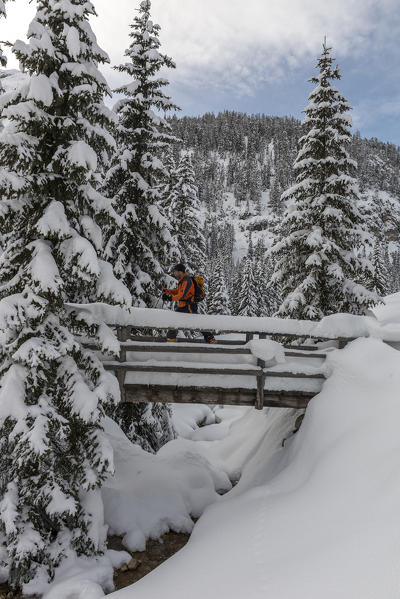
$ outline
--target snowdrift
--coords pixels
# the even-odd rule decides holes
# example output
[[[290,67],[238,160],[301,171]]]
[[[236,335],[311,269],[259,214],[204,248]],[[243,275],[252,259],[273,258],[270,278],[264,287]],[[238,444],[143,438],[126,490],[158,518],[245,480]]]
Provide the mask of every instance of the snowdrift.
[[[164,599],[235,599],[267,597],[283,599],[379,599],[398,599],[400,544],[398,536],[400,495],[400,402],[398,394],[400,383],[400,353],[377,339],[358,339],[343,350],[332,352],[328,359],[332,374],[320,395],[311,401],[300,432],[262,466],[262,442],[242,475],[248,480],[247,488],[258,485],[241,493],[239,488],[208,508],[196,525],[188,545],[172,558],[133,586],[111,594],[112,599],[153,599],[161,593]]]

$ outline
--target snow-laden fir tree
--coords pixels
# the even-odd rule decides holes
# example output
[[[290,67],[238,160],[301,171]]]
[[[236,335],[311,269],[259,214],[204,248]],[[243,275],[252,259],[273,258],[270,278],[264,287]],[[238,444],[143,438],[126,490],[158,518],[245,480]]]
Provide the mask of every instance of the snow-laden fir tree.
[[[258,296],[259,294],[258,285],[254,275],[254,265],[253,252],[249,251],[248,255],[243,260],[243,264],[241,271],[240,285],[238,293],[238,315],[243,316],[258,316],[259,311],[258,302]]]
[[[164,155],[163,160],[163,164],[165,168],[165,172],[162,180],[160,192],[160,204],[163,215],[168,215],[169,203],[171,193],[174,186],[176,182],[176,164],[172,148],[168,148]]]
[[[172,189],[168,204],[169,208],[168,217],[171,224],[172,233],[180,253],[181,262],[185,265],[188,272],[193,273],[199,272],[204,275],[206,263],[206,243],[203,231],[203,221],[194,172],[190,155],[187,153],[182,156],[176,171],[176,182]]]
[[[177,259],[172,241],[168,222],[160,208],[162,178],[168,175],[160,157],[176,139],[170,133],[170,125],[159,114],[177,108],[162,90],[169,83],[158,75],[160,69],[176,67],[171,58],[159,52],[160,44],[159,36],[160,26],[152,22],[150,14],[151,0],[143,0],[132,25],[130,34],[131,42],[125,53],[129,61],[114,68],[133,79],[115,91],[125,97],[116,106],[118,121],[116,136],[118,148],[106,177],[106,192],[114,201],[120,220],[118,227],[110,229],[106,256],[114,261],[116,274],[122,279],[132,293],[134,305],[151,307],[160,290],[166,283],[166,272]]]
[[[225,280],[224,265],[222,259],[217,259],[211,266],[208,278],[207,309],[207,314],[224,315],[229,315],[231,314],[229,306],[229,297]]]
[[[283,236],[273,248],[276,264],[273,281],[282,285],[283,299],[278,314],[285,317],[312,319],[319,319],[325,315],[338,312],[361,313],[378,301],[378,296],[364,287],[359,281],[367,280],[372,270],[371,264],[359,256],[359,248],[369,241],[362,213],[359,207],[360,200],[357,182],[353,175],[356,165],[350,158],[346,148],[351,140],[350,128],[351,120],[347,113],[351,107],[341,93],[331,84],[331,80],[340,79],[338,68],[334,66],[329,49],[324,42],[322,54],[317,64],[319,74],[310,80],[317,85],[310,95],[304,123],[308,131],[299,141],[300,148],[295,162],[296,184],[284,193],[282,199],[290,202],[282,226]]]
[[[108,132],[114,115],[103,104],[103,96],[110,92],[97,66],[107,61],[107,56],[97,44],[88,20],[95,12],[92,4],[85,0],[64,3],[57,0],[38,0],[37,13],[29,28],[28,43],[17,41],[12,50],[28,76],[27,81],[19,90],[1,95],[4,117],[9,120],[0,135],[0,230],[4,243],[4,251],[0,258],[0,528],[8,555],[1,558],[9,564],[9,582],[13,588],[24,584],[26,592],[35,592],[35,581],[51,579],[55,569],[67,556],[92,556],[104,552],[106,537],[99,486],[113,470],[112,451],[101,428],[106,405],[119,399],[119,390],[115,377],[106,371],[93,352],[84,348],[71,333],[81,333],[104,350],[118,351],[118,342],[105,324],[97,326],[72,303],[105,302],[130,305],[130,292],[114,277],[111,265],[99,257],[102,251],[102,231],[114,217],[109,200],[98,191],[99,181],[97,169],[113,148],[115,142]]]
[[[240,260],[234,267],[232,271],[232,275],[230,280],[228,283],[229,307],[232,315],[238,315],[239,310],[240,298],[238,293],[238,289],[240,289],[240,285],[242,276],[242,272],[244,264],[244,260]]]
[[[392,253],[391,260],[386,262],[387,266],[388,274],[388,293],[395,293],[400,291],[400,251],[398,249]]]
[[[165,179],[172,176],[161,160],[162,156],[170,154],[170,145],[177,139],[171,135],[169,123],[157,113],[177,108],[162,91],[168,82],[157,75],[161,68],[175,68],[172,58],[160,53],[159,25],[153,23],[150,15],[151,1],[145,0],[140,3],[137,15],[131,27],[131,43],[125,53],[129,61],[117,67],[118,71],[129,76],[133,80],[116,91],[125,97],[115,106],[118,119],[116,130],[117,149],[106,177],[106,192],[112,197],[119,216],[118,225],[109,227],[106,256],[113,261],[116,274],[121,278],[130,290],[135,305],[152,307],[155,303],[155,297],[160,295],[162,287],[169,282],[166,273],[180,257],[170,233],[170,227],[163,210],[166,200],[163,185]],[[170,408],[165,404],[136,403],[119,405],[110,413],[129,438],[148,451],[156,451],[167,441],[175,436],[170,419]]]
[[[266,250],[264,242],[261,238],[257,243],[254,249],[254,256],[253,265],[255,285],[255,291],[257,307],[257,316],[272,316],[277,309],[279,304],[277,300],[278,290],[270,285],[270,281],[272,276],[273,270],[271,259]]]
[[[389,293],[389,276],[387,266],[385,259],[386,250],[384,240],[380,238],[376,238],[372,256],[373,274],[370,281],[371,287],[379,296],[384,296]]]

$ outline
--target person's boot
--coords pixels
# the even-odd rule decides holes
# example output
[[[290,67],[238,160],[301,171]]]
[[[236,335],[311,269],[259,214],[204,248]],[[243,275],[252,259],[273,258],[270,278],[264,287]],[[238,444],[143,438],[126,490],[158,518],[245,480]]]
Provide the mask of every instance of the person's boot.
[[[177,338],[171,338],[173,339],[168,338],[167,340],[168,342],[172,342],[176,343],[177,342]]]
[[[211,338],[213,339],[210,339],[208,343],[211,344],[217,344],[217,340],[215,338]]]

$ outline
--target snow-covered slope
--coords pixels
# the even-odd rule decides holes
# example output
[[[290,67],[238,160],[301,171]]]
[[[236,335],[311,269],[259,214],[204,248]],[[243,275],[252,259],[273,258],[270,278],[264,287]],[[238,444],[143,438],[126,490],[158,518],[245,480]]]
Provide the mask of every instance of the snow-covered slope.
[[[275,229],[285,205],[280,202],[280,195],[294,183],[293,163],[297,153],[297,142],[304,132],[300,122],[292,118],[261,115],[249,115],[226,111],[215,115],[209,113],[201,117],[172,118],[171,123],[175,134],[183,140],[184,148],[191,150],[201,199],[209,217],[208,224],[220,231],[219,250],[224,246],[227,227],[232,227],[234,234],[234,261],[236,262],[247,253],[250,234],[254,246],[261,239],[267,248],[273,243]],[[399,250],[400,218],[400,148],[374,139],[363,139],[357,133],[353,136],[350,146],[350,154],[358,163],[358,177],[365,209],[370,219],[369,226],[377,237],[385,236],[391,252]]]

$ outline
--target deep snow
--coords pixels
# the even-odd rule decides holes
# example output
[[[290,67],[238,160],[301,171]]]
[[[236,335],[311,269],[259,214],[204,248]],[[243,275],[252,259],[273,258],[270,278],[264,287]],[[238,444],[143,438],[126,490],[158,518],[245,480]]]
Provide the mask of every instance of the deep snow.
[[[281,449],[266,454],[262,441],[244,470],[243,479],[247,484],[240,485],[208,508],[196,525],[187,546],[165,563],[133,586],[109,595],[113,599],[154,599],[162,591],[163,599],[234,599],[267,597],[283,599],[379,599],[398,599],[400,543],[398,532],[400,495],[400,438],[398,431],[400,408],[398,393],[400,382],[400,353],[377,339],[358,339],[343,350],[332,352],[328,358],[333,372],[320,395],[311,401],[299,433]]]

